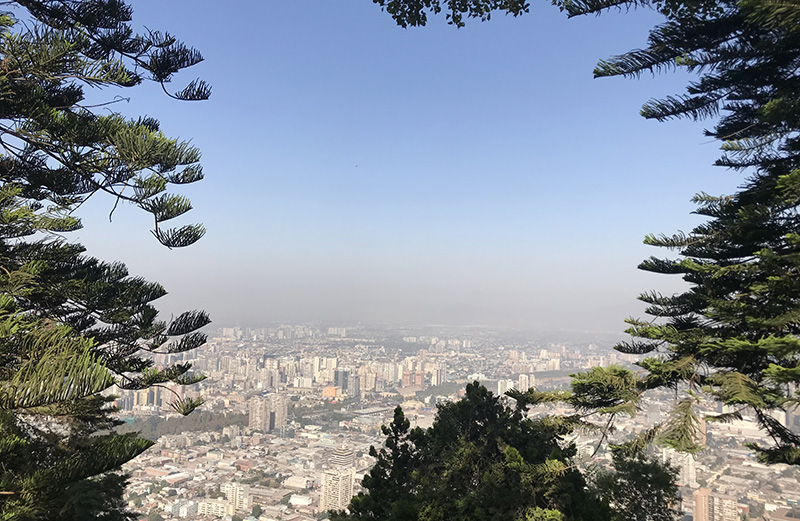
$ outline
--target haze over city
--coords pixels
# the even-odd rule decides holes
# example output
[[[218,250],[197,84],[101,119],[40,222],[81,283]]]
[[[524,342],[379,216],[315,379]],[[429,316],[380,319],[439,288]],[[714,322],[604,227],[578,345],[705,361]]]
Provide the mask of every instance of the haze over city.
[[[545,521],[798,521],[800,511],[800,1],[554,0],[555,6],[519,0],[392,0],[211,3],[207,0],[9,0],[0,10],[0,516],[13,521]]]
[[[75,235],[96,257],[126,261],[132,273],[161,282],[171,294],[160,302],[167,315],[188,308],[205,308],[217,324],[271,321],[345,321],[504,325],[522,328],[621,331],[625,317],[642,313],[635,296],[646,290],[677,291],[681,282],[638,272],[636,266],[645,256],[666,254],[640,244],[645,234],[688,230],[699,222],[688,199],[696,192],[731,193],[742,176],[711,166],[719,148],[702,136],[702,125],[682,121],[663,123],[644,120],[637,112],[646,99],[683,91],[687,76],[674,73],[636,79],[591,79],[596,61],[641,46],[657,15],[645,12],[570,19],[550,5],[534,4],[530,13],[518,18],[502,16],[457,30],[437,18],[424,28],[403,30],[370,2],[253,2],[223,13],[209,2],[137,2],[135,22],[150,28],[165,27],[204,54],[206,61],[175,80],[199,76],[213,84],[213,96],[205,103],[180,103],[165,97],[157,85],[143,86],[113,108],[129,115],[156,115],[166,134],[188,139],[202,150],[206,179],[185,189],[195,208],[182,222],[203,222],[208,236],[188,249],[168,252],[147,234],[148,216],[122,205],[107,222],[112,202],[100,197],[80,209],[87,227]]]

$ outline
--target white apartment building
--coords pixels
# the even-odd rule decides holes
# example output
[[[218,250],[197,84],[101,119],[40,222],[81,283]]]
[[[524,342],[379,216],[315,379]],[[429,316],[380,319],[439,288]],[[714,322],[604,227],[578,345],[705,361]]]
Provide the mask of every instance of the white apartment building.
[[[198,503],[198,515],[208,515],[220,517],[223,517],[227,515],[233,515],[235,511],[234,507],[228,501],[220,499],[204,499]]]
[[[351,467],[336,467],[327,470],[323,473],[322,486],[320,496],[320,511],[323,512],[329,510],[343,510],[347,507],[354,494],[355,469]]]
[[[228,502],[237,511],[247,511],[250,507],[250,499],[249,488],[248,486],[235,483],[227,483],[221,486],[221,492],[225,495]]]

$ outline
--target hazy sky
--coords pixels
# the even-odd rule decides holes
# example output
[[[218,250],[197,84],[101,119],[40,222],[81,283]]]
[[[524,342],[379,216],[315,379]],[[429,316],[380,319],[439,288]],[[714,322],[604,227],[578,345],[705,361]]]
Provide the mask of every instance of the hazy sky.
[[[638,115],[640,105],[649,98],[682,91],[688,77],[674,73],[637,79],[591,79],[596,60],[644,45],[648,28],[659,19],[651,12],[619,13],[569,20],[548,2],[535,3],[530,14],[517,18],[502,16],[458,30],[435,18],[428,27],[403,30],[369,0],[314,0],[227,2],[197,0],[135,0],[136,24],[170,32],[202,51],[207,61],[177,77],[181,85],[198,75],[214,85],[212,99],[198,104],[170,100],[154,85],[126,90],[131,102],[115,106],[125,114],[157,116],[166,134],[188,139],[202,149],[206,180],[184,189],[196,208],[183,221],[205,223],[209,233],[200,243],[183,250],[167,251],[150,236],[148,215],[127,205],[107,221],[113,201],[99,195],[82,210],[86,229],[72,235],[98,257],[126,261],[132,272],[163,283],[170,293],[161,303],[167,314],[191,307],[208,309],[217,324],[290,321],[434,323],[508,325],[531,328],[620,331],[625,317],[642,312],[635,295],[650,288],[674,292],[680,281],[635,270],[645,256],[669,254],[641,245],[645,233],[687,231],[700,222],[689,200],[695,192],[729,193],[742,181],[741,175],[710,166],[719,153],[717,144],[702,135],[703,123],[646,121]],[[96,94],[111,98],[117,92],[103,91]]]

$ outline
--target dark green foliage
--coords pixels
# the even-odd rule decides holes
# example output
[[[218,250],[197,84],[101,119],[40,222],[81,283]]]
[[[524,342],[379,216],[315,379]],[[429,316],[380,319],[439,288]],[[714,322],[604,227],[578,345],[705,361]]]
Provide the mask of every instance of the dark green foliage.
[[[206,337],[196,330],[210,322],[205,312],[187,312],[169,323],[159,320],[152,302],[166,293],[160,285],[129,275],[123,263],[106,263],[84,254],[84,248],[61,235],[82,227],[74,213],[87,198],[103,192],[111,195],[110,209],[125,200],[154,215],[154,233],[168,248],[191,244],[204,233],[198,224],[163,230],[161,223],[186,213],[191,206],[184,197],[166,194],[167,187],[202,179],[198,149],[163,135],[155,119],[128,120],[109,111],[109,103],[95,111],[84,103],[84,87],[131,87],[148,78],[166,85],[177,71],[197,63],[202,57],[170,36],[154,32],[139,36],[130,29],[131,8],[119,0],[21,0],[2,4],[13,13],[0,13],[0,463],[0,518],[7,520],[50,519],[129,519],[121,499],[125,478],[114,471],[153,444],[133,434],[109,434],[117,424],[109,399],[98,394],[114,385],[124,389],[142,389],[155,385],[187,385],[201,380],[186,363],[157,369],[149,352],[183,352],[201,345]],[[201,100],[210,93],[202,82],[195,82],[174,97]],[[199,399],[183,399],[173,404],[176,411],[186,415],[203,401]]]
[[[401,27],[425,26],[427,22],[427,13],[438,14],[445,9],[447,22],[462,28],[464,24],[464,18],[477,18],[481,20],[489,20],[493,12],[500,11],[517,16],[528,12],[530,4],[525,0],[409,0],[373,0],[374,3],[379,5],[388,12]]]
[[[585,373],[574,374],[571,384],[572,394],[567,401],[579,411],[589,411],[604,414],[612,414],[623,413],[634,417],[641,394],[637,377],[633,372],[620,366],[613,365],[608,367],[596,367]]]
[[[659,120],[684,117],[696,119],[720,116],[708,135],[720,140],[724,154],[716,164],[748,172],[747,180],[733,196],[696,195],[697,213],[708,218],[690,233],[646,238],[646,244],[678,251],[681,257],[675,260],[652,258],[640,264],[644,271],[682,275],[691,290],[677,296],[646,293],[639,298],[650,306],[645,311],[658,320],[629,320],[633,341],[618,345],[619,351],[657,354],[639,364],[650,372],[645,378],[645,387],[690,385],[727,404],[739,406],[740,411],[711,419],[729,422],[748,410],[775,442],[772,448],[756,448],[765,461],[800,464],[800,437],[771,417],[771,411],[792,409],[798,403],[794,391],[800,379],[800,225],[797,209],[800,202],[800,126],[800,78],[797,61],[800,54],[800,31],[790,21],[800,7],[797,2],[696,2],[612,2],[617,5],[646,5],[663,11],[668,21],[652,30],[646,47],[598,64],[596,76],[637,76],[645,71],[684,67],[700,74],[683,95],[647,102],[641,114]],[[664,439],[680,450],[693,450],[692,399],[679,402]],[[608,7],[607,1],[565,2],[569,14],[595,13]]]
[[[131,202],[153,215],[155,236],[169,247],[185,246],[199,239],[205,231],[198,224],[163,230],[159,224],[183,214],[191,208],[188,199],[164,192],[170,184],[184,184],[202,179],[199,151],[187,143],[168,138],[160,132],[158,122],[151,118],[127,120],[116,114],[96,113],[83,103],[85,86],[135,86],[147,76],[165,86],[179,70],[197,64],[202,58],[196,50],[188,48],[170,35],[153,32],[135,35],[130,26],[131,8],[119,0],[46,0],[11,2],[17,5],[16,15],[27,14],[34,18],[23,26],[6,14],[0,20],[0,52],[3,62],[0,73],[0,130],[3,136],[3,154],[0,163],[0,179],[4,186],[18,188],[18,197],[35,210],[45,203],[61,210],[70,210],[97,192],[105,192],[120,200]],[[188,99],[206,99],[211,91],[203,82],[194,82],[193,86],[173,96]],[[48,228],[65,231],[77,228],[80,222],[73,217]],[[22,228],[4,236],[17,237],[30,230]]]
[[[116,428],[117,433],[137,432],[140,436],[154,441],[164,435],[179,434],[183,432],[212,431],[220,432],[224,427],[232,425],[247,426],[248,422],[248,415],[235,413],[228,414],[211,412],[200,409],[187,416],[182,416],[166,418],[155,416],[151,416],[144,419],[138,419],[132,423],[126,423]]]
[[[591,481],[593,490],[603,501],[611,506],[610,521],[673,521],[679,518],[679,513],[675,508],[678,488],[675,483],[676,471],[648,455],[641,448],[619,447],[612,447],[613,470],[598,470]]]
[[[418,466],[418,457],[413,440],[423,436],[422,430],[409,431],[410,424],[404,415],[399,405],[394,412],[394,418],[390,425],[381,427],[386,438],[385,447],[378,452],[374,447],[370,447],[370,455],[378,460],[362,481],[362,485],[370,494],[359,494],[353,501],[351,509],[355,516],[372,516],[376,519],[393,520],[413,519],[419,508],[414,492],[416,487],[412,475]]]
[[[362,483],[367,491],[353,498],[349,514],[335,513],[334,520],[468,520],[475,521],[495,519],[522,520],[583,520],[606,519],[607,507],[586,491],[586,481],[574,464],[575,446],[563,439],[572,429],[566,424],[547,418],[534,420],[526,419],[519,408],[511,408],[476,382],[467,386],[466,396],[460,401],[440,405],[434,425],[428,430],[409,429],[409,423],[398,406],[392,423],[383,429],[387,437],[384,449],[371,451],[378,461]]]

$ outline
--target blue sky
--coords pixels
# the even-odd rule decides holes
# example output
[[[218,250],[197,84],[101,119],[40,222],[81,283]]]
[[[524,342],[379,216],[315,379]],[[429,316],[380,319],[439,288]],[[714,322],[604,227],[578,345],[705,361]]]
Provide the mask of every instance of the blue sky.
[[[261,2],[218,3],[202,0],[134,1],[136,23],[151,29],[168,30],[203,52],[206,61],[176,78],[176,87],[198,75],[214,86],[210,101],[184,104],[166,98],[154,84],[123,91],[132,101],[115,107],[125,114],[157,116],[166,134],[187,139],[202,149],[206,180],[183,190],[196,207],[188,216],[207,225],[207,237],[185,250],[167,251],[149,236],[147,215],[131,207],[120,208],[108,224],[112,201],[98,196],[82,210],[86,228],[74,235],[98,257],[125,261],[133,272],[163,283],[171,294],[161,304],[167,314],[194,307],[207,309],[218,324],[288,321],[431,323],[507,325],[535,329],[620,331],[625,317],[642,312],[635,295],[648,289],[679,290],[679,281],[638,272],[635,267],[645,256],[668,254],[641,245],[644,234],[687,230],[699,222],[688,199],[696,192],[729,193],[742,181],[741,175],[710,166],[720,151],[701,131],[712,122],[652,122],[637,115],[644,100],[682,91],[689,77],[679,72],[633,79],[591,79],[596,60],[644,45],[647,31],[659,19],[651,12],[613,13],[571,20],[543,1],[528,14],[518,18],[497,15],[489,23],[471,22],[459,30],[433,18],[427,27],[403,30],[368,0]],[[114,96],[105,90],[92,96]]]

